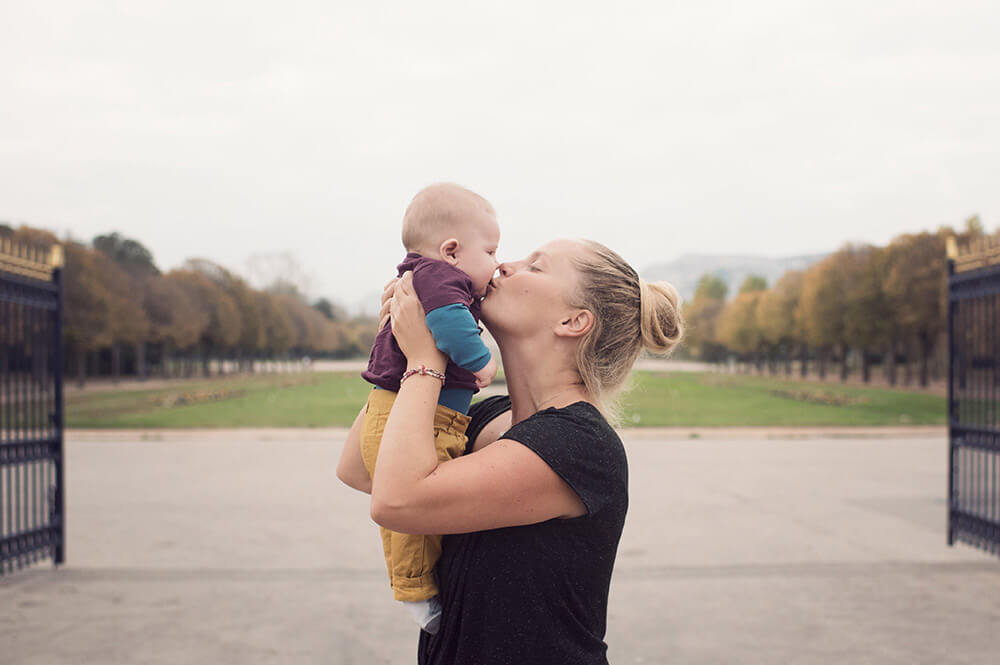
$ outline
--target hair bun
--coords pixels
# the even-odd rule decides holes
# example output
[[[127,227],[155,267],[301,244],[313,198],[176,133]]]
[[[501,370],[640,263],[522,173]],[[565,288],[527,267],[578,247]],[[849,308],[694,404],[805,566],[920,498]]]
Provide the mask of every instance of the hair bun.
[[[644,348],[654,354],[668,354],[683,339],[684,327],[680,306],[680,296],[675,287],[665,281],[649,283],[640,278],[640,329]]]

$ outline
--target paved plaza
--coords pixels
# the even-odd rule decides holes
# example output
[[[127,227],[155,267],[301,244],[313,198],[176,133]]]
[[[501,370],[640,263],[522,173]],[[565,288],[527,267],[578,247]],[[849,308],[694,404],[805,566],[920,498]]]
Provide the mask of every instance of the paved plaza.
[[[771,437],[762,431],[722,431],[685,438],[672,431],[625,431],[629,456],[631,505],[612,584],[607,642],[611,664],[972,664],[1000,663],[1000,562],[967,547],[945,545],[946,438],[939,428],[847,434],[814,430]],[[417,631],[388,590],[376,527],[369,519],[366,497],[339,484],[334,473],[344,430],[154,433],[72,434],[67,443],[68,563],[56,570],[47,562],[0,580],[0,665],[213,665],[414,663]]]

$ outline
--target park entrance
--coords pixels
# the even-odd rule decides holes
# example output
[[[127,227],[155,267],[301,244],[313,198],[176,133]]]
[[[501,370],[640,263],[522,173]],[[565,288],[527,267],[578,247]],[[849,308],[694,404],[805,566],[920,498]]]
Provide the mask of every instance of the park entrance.
[[[952,239],[948,247],[948,320],[950,363],[948,394],[949,426],[949,470],[948,545],[961,541],[1000,556],[1000,244],[994,239],[960,254]]]
[[[49,557],[57,564],[64,562],[65,535],[61,320],[62,314],[62,248],[57,246],[48,252],[29,250],[0,237],[0,576]]]

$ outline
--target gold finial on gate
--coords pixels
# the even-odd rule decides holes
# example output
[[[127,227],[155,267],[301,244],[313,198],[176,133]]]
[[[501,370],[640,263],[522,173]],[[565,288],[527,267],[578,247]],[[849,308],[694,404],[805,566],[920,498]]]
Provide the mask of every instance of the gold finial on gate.
[[[957,244],[956,240],[954,236],[948,236],[946,239],[946,252],[947,258],[953,260],[957,259],[958,255],[958,251]]]

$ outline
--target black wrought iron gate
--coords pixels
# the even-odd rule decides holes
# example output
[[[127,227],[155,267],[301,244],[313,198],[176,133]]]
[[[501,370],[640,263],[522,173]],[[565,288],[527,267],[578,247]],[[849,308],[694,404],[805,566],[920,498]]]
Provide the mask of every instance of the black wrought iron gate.
[[[64,562],[65,530],[62,377],[62,250],[58,246],[47,252],[32,251],[0,238],[0,575],[49,557],[57,564]]]
[[[948,545],[961,541],[995,554],[1000,554],[1000,242],[986,240],[960,254],[952,238],[948,247],[948,320],[950,365],[948,393],[949,425],[949,480]]]

